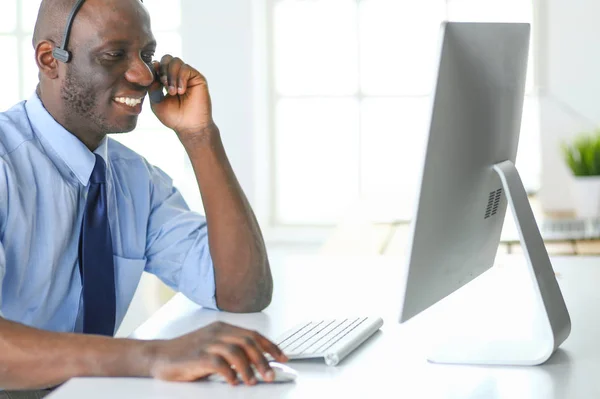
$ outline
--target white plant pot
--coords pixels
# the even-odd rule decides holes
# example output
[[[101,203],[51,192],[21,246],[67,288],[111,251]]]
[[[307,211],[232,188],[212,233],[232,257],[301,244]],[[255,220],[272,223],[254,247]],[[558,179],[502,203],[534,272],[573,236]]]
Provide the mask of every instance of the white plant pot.
[[[600,217],[600,176],[586,176],[584,177],[574,177],[573,182],[574,193],[573,191],[574,209],[578,218],[591,218]]]

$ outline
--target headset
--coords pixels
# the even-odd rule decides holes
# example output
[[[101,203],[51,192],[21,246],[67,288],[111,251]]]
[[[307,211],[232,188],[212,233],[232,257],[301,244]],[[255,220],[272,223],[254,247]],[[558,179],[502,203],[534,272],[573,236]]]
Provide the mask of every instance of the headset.
[[[62,45],[53,49],[53,57],[58,60],[64,63],[68,63],[72,57],[71,53],[66,49],[68,42],[73,21],[75,16],[81,7],[85,0],[78,0],[71,11],[66,24],[65,31],[63,36]],[[140,1],[143,3],[143,0]]]

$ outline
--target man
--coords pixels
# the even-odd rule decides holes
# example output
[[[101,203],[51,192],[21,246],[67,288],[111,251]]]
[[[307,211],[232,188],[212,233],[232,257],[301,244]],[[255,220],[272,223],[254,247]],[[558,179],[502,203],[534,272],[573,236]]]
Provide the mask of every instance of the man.
[[[33,38],[40,80],[36,93],[31,98],[0,115],[0,388],[7,390],[1,396],[17,395],[9,390],[32,390],[53,387],[75,376],[146,376],[188,382],[218,372],[234,385],[237,380],[232,365],[246,384],[256,384],[252,364],[268,381],[273,374],[263,353],[268,353],[279,361],[287,360],[278,347],[257,333],[219,322],[171,341],[140,341],[111,338],[123,317],[144,269],[154,274],[201,305],[232,312],[259,312],[271,303],[272,279],[260,228],[231,168],[211,113],[211,103],[206,81],[196,69],[167,54],[155,62],[155,43],[147,11],[139,0],[86,0],[75,15],[67,47],[72,59],[59,62],[54,51],[62,41],[65,24],[76,0],[43,0]],[[175,132],[191,159],[206,212],[206,218],[190,211],[167,175],[106,135],[133,130],[147,93],[151,93],[153,112],[160,121]],[[163,86],[168,93],[160,99]]]

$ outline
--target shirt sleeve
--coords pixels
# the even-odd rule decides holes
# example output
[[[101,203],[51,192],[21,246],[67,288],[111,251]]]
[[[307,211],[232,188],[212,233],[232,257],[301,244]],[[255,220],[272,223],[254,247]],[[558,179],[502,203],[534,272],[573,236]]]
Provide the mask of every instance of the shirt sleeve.
[[[5,166],[4,162],[0,162],[0,317],[4,317],[2,313],[2,307],[3,295],[2,290],[4,278],[6,271],[6,258],[3,240],[6,228],[6,222],[8,211],[8,187]]]
[[[2,288],[4,277],[6,270],[6,259],[5,254],[4,247],[1,241],[0,242],[0,317],[4,317],[2,313]]]
[[[214,269],[209,249],[207,225],[205,216],[190,210],[180,192],[173,186],[171,178],[159,168],[151,166],[151,206],[147,230],[146,253],[147,262],[144,270],[155,275],[171,288],[182,293],[191,300],[204,307],[216,309]]]

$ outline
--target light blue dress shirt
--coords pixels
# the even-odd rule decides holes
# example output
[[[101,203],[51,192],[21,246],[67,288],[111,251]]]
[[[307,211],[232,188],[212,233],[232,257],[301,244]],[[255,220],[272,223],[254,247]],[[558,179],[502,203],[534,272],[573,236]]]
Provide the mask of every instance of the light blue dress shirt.
[[[82,332],[82,286],[78,261],[78,244],[89,179],[96,157],[77,138],[66,130],[47,112],[36,94],[0,115],[0,317],[41,329],[64,332]],[[123,319],[144,271],[154,274],[169,286],[201,305],[216,309],[214,271],[209,251],[206,218],[200,214],[190,211],[179,191],[173,187],[171,179],[160,169],[151,165],[141,156],[108,136],[95,152],[106,161],[109,221],[112,234],[115,269],[116,299],[116,330]]]

